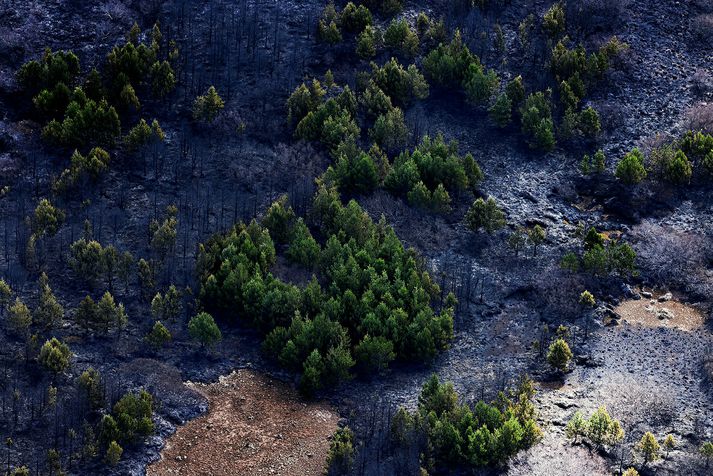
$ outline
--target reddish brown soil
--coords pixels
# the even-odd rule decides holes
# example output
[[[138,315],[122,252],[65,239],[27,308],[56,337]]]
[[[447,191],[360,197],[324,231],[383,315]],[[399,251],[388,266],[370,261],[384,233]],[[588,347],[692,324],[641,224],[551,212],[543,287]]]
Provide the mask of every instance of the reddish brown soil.
[[[147,476],[176,475],[275,475],[298,476],[319,475],[323,473],[329,446],[329,438],[337,428],[338,415],[327,403],[305,403],[290,386],[249,370],[239,370],[212,384],[187,384],[192,388],[201,393],[209,400],[208,413],[179,428],[167,442],[162,454],[162,459],[147,469]]]

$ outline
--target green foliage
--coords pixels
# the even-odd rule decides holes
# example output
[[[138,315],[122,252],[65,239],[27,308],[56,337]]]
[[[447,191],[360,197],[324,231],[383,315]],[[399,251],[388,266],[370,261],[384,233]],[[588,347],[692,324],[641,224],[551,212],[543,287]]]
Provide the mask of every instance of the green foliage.
[[[635,263],[636,255],[632,248],[626,243],[620,243],[608,242],[605,246],[597,244],[585,252],[582,258],[582,264],[584,269],[591,272],[596,275],[603,276],[614,273],[623,276],[627,276],[636,272]]]
[[[97,303],[90,296],[86,296],[80,303],[75,313],[75,319],[82,328],[86,331],[93,331],[107,334],[110,328],[122,329],[128,323],[123,304],[117,305],[112,295],[107,291]]]
[[[404,146],[408,139],[409,132],[404,120],[404,115],[402,109],[395,107],[384,114],[378,116],[373,126],[369,131],[369,138],[383,149],[388,152],[397,150]]]
[[[160,321],[156,321],[153,326],[150,332],[146,335],[144,339],[147,343],[152,348],[157,351],[164,347],[168,343],[172,340],[172,336],[170,332]]]
[[[470,102],[477,105],[486,104],[490,100],[499,84],[500,81],[495,71],[491,69],[486,72],[485,68],[478,62],[473,61],[467,68],[463,81],[463,86],[467,97]]]
[[[195,121],[209,124],[213,122],[224,107],[224,102],[217,92],[216,88],[214,86],[210,86],[205,95],[197,96],[193,104],[193,117]]]
[[[583,158],[580,165],[580,170],[584,175],[588,175],[592,173],[596,173],[601,174],[606,170],[606,157],[603,150],[599,149],[594,155],[593,158],[586,154]]]
[[[613,446],[623,440],[624,432],[619,421],[610,416],[605,407],[601,406],[585,421],[577,424],[579,428],[578,434],[589,440],[595,447],[608,446]],[[580,413],[578,418],[582,418]]]
[[[519,106],[525,98],[525,91],[523,83],[522,76],[519,75],[509,82],[508,82],[505,88],[505,92],[507,96],[510,100],[514,106]]]
[[[154,219],[149,223],[149,231],[151,235],[151,239],[150,244],[152,249],[156,254],[160,260],[165,259],[168,254],[174,250],[177,233],[177,210],[175,206],[171,205],[166,208],[166,217],[161,221]]]
[[[449,191],[457,193],[468,188],[475,189],[483,177],[482,171],[471,155],[462,156],[458,155],[457,144],[454,140],[448,144],[440,133],[434,139],[425,135],[413,152],[404,151],[396,158],[390,171],[385,178],[385,186],[394,194],[407,196],[410,203],[430,209],[446,211],[449,207],[450,198]]]
[[[14,303],[8,308],[8,323],[11,329],[15,334],[26,337],[27,334],[32,323],[32,317],[29,308],[17,297]]]
[[[389,16],[395,14],[399,12],[403,9],[403,0],[365,0],[362,2],[370,8],[375,9],[379,11],[383,14]]]
[[[309,112],[314,111],[319,107],[326,92],[322,87],[318,80],[314,79],[309,87],[303,83],[297,87],[288,99],[286,105],[288,112],[288,124],[298,124]]]
[[[377,48],[380,42],[380,35],[378,30],[370,25],[365,27],[358,37],[357,42],[356,52],[359,57],[366,59],[373,58],[376,54]]]
[[[413,57],[418,53],[419,47],[419,39],[417,34],[409,25],[405,19],[393,19],[384,33],[384,43],[386,47],[398,50],[402,54],[407,57]]]
[[[677,442],[673,436],[674,435],[668,434],[665,438],[662,444],[666,454],[666,458],[668,458],[669,452],[675,448],[677,444]]]
[[[153,63],[149,71],[149,75],[151,79],[151,86],[153,94],[158,97],[162,98],[172,91],[176,84],[176,80],[174,72],[169,62],[165,60]]]
[[[497,98],[493,105],[488,109],[490,117],[497,126],[501,128],[505,128],[510,124],[512,117],[512,111],[513,103],[506,93],[501,93]]]
[[[49,285],[47,276],[43,271],[38,281],[39,294],[38,303],[33,315],[34,321],[42,326],[46,329],[50,329],[55,327],[60,324],[64,315],[64,310],[55,297]]]
[[[72,92],[65,84],[60,82],[55,85],[53,89],[43,89],[38,95],[33,98],[33,102],[40,113],[49,118],[61,118],[71,100]]]
[[[61,209],[54,207],[48,199],[41,199],[38,203],[34,211],[33,226],[34,233],[40,236],[45,235],[51,237],[55,235],[64,222],[66,215]]]
[[[84,281],[92,285],[95,285],[99,277],[104,277],[111,287],[113,282],[114,275],[128,273],[128,269],[133,261],[133,258],[129,252],[119,254],[115,247],[111,245],[104,247],[96,241],[83,237],[76,241],[70,245],[70,251],[69,264],[77,276]]]
[[[151,311],[154,318],[158,320],[174,321],[179,317],[183,310],[182,298],[179,290],[172,283],[169,287],[164,295],[157,293],[151,301]]]
[[[320,40],[330,44],[336,44],[342,40],[342,36],[338,24],[340,20],[335,8],[334,3],[331,1],[326,5],[318,24],[318,36]]]
[[[644,154],[637,148],[635,148],[625,155],[623,159],[618,162],[615,172],[615,176],[627,185],[632,185],[640,183],[647,176],[647,172],[644,166]]]
[[[200,343],[202,348],[209,347],[222,339],[222,335],[212,316],[206,312],[202,312],[191,318],[188,324],[188,330],[190,337]]]
[[[396,357],[393,343],[386,338],[381,336],[373,337],[367,334],[354,348],[354,353],[358,370],[365,375],[374,375],[384,372]]]
[[[41,348],[38,358],[38,362],[46,369],[55,374],[61,373],[69,367],[71,355],[71,352],[68,346],[64,343],[53,337],[45,342]]]
[[[361,104],[365,107],[367,115],[374,117],[385,114],[393,109],[391,98],[382,91],[374,82],[370,80],[367,87],[361,97]]]
[[[528,96],[520,110],[521,117],[522,131],[531,148],[547,151],[552,150],[555,145],[554,128],[551,111],[550,102],[547,96],[542,92],[538,92]]]
[[[342,11],[340,17],[340,22],[341,26],[345,31],[353,33],[358,33],[364,30],[368,26],[372,26],[372,15],[369,9],[363,5],[356,6],[353,2],[349,1]]]
[[[459,468],[478,468],[500,464],[518,452],[535,444],[541,437],[541,431],[536,423],[536,414],[532,401],[535,392],[529,379],[523,379],[517,387],[507,395],[501,392],[496,403],[490,405],[482,401],[473,406],[458,404],[458,396],[450,383],[440,383],[435,374],[424,384],[419,400],[417,412],[413,417],[404,410],[399,410],[392,421],[391,434],[395,442],[402,445],[414,442],[424,441],[423,450],[436,471],[445,472]]]
[[[565,372],[573,355],[566,341],[562,338],[558,338],[549,347],[547,355],[547,361],[553,368],[561,372]]]
[[[578,124],[578,128],[583,135],[588,138],[595,138],[601,130],[601,126],[599,116],[596,110],[590,106],[579,113]]]
[[[592,293],[587,290],[584,290],[580,295],[579,300],[579,304],[584,307],[592,308],[596,305],[596,301]]]
[[[527,236],[522,228],[518,228],[512,232],[508,239],[507,243],[509,248],[511,248],[515,253],[516,258],[519,253],[524,247],[527,241]]]
[[[4,309],[10,302],[13,293],[12,289],[8,283],[2,278],[0,278],[0,308]]]
[[[647,431],[642,437],[636,446],[636,451],[640,454],[644,461],[644,465],[657,460],[660,459],[660,446],[654,435],[650,432]]]
[[[347,86],[337,98],[331,98],[324,103],[318,106],[316,110],[308,112],[306,116],[298,123],[295,132],[295,137],[306,140],[319,140],[327,146],[331,151],[335,151],[341,142],[355,141],[361,132],[353,117],[353,112],[346,108],[356,107],[356,101]]]
[[[673,156],[665,165],[665,177],[672,183],[681,185],[689,183],[691,179],[693,170],[691,162],[682,150],[677,150]]]
[[[283,195],[271,204],[262,220],[262,225],[268,230],[273,241],[279,244],[285,244],[291,241],[292,237],[292,231],[295,223],[296,217],[295,213],[288,204],[288,199],[287,195]]]
[[[107,448],[105,459],[106,464],[112,467],[117,465],[120,460],[123,453],[123,449],[117,442],[112,440]]]
[[[565,434],[568,439],[572,439],[575,444],[578,438],[586,436],[587,432],[587,422],[580,411],[577,411],[572,417],[567,424],[565,430]]]
[[[94,411],[100,409],[104,404],[104,391],[102,385],[101,377],[98,371],[91,367],[81,373],[77,381],[79,387],[83,393],[89,406],[90,410]]]
[[[321,247],[313,237],[308,228],[305,224],[302,218],[299,218],[293,227],[291,241],[288,248],[285,253],[288,259],[307,267],[312,267],[317,264],[321,253]]]
[[[339,189],[347,192],[358,193],[367,193],[372,191],[380,184],[380,174],[374,159],[371,155],[357,149],[356,154],[348,154],[340,152],[334,167],[329,167],[325,176],[326,180],[330,180],[337,184]]]
[[[467,212],[464,219],[466,226],[473,231],[478,231],[482,229],[489,234],[491,234],[505,226],[506,222],[504,213],[497,204],[493,197],[488,197],[487,201],[480,198],[476,199]]]
[[[153,119],[151,126],[147,123],[145,119],[141,118],[135,127],[129,130],[128,134],[125,136],[124,141],[128,150],[131,151],[136,151],[147,145],[162,142],[165,140],[165,135],[157,120]]]
[[[542,26],[545,31],[551,38],[555,38],[564,33],[566,29],[566,23],[564,7],[562,3],[555,3],[544,13]]]
[[[706,460],[706,468],[709,467],[711,459],[713,459],[713,442],[707,441],[701,445],[699,450],[701,454]]]
[[[423,60],[423,67],[429,79],[441,86],[453,87],[460,86],[466,78],[466,74],[471,64],[480,65],[479,60],[463,43],[461,36],[460,31],[456,30],[450,43],[446,45],[441,43],[434,49],[430,51]]]
[[[83,146],[90,142],[102,144],[113,145],[121,131],[119,117],[114,107],[109,105],[106,100],[102,99],[98,102],[88,98],[80,88],[76,88],[72,94],[72,98],[65,111],[61,122],[55,119],[51,120],[43,129],[43,137],[55,143],[65,146]]]
[[[109,440],[114,440],[124,443],[135,443],[141,439],[154,433],[154,425],[152,419],[153,400],[151,395],[143,389],[138,394],[132,393],[127,393],[121,397],[121,399],[114,404],[111,417],[116,423],[116,430]]]
[[[110,154],[100,147],[95,147],[85,156],[75,150],[71,157],[71,163],[70,168],[64,170],[53,186],[54,192],[66,192],[83,183],[89,181],[96,182],[103,173],[108,169],[110,158]]]
[[[33,60],[22,65],[18,71],[17,76],[17,80],[24,89],[32,93],[44,88],[49,88],[61,83],[67,86],[71,86],[80,71],[80,65],[79,60],[75,54],[71,51],[62,51],[52,52],[50,48],[46,48],[42,57],[39,61]]]
[[[429,361],[452,337],[452,307],[444,307],[440,314],[436,314],[431,306],[439,291],[412,252],[405,250],[392,229],[382,222],[375,224],[354,200],[344,207],[335,190],[321,185],[313,204],[310,218],[326,241],[317,259],[313,260],[320,277],[301,289],[275,278],[269,271],[275,260],[275,248],[269,232],[254,222],[247,226],[240,223],[226,235],[217,235],[199,248],[198,271],[202,284],[200,297],[203,304],[244,316],[266,335],[263,349],[288,369],[303,372],[300,387],[307,395],[347,378],[356,356],[360,370],[372,369],[364,359],[374,354],[377,368],[384,369],[392,359]],[[288,233],[290,237],[309,236],[299,219]]]
[[[354,434],[348,426],[339,429],[335,432],[331,439],[329,451],[327,458],[327,468],[329,474],[347,474],[352,466],[354,450]]]
[[[528,230],[528,239],[533,246],[533,256],[537,256],[537,247],[545,241],[546,237],[546,231],[538,224]]]
[[[584,418],[581,412],[577,411],[570,420],[566,427],[566,433],[567,437],[575,441],[580,437],[588,440],[594,445],[598,447],[615,445],[623,439],[624,433],[619,421],[611,417],[608,413],[605,407],[599,407],[598,410],[587,419]]]
[[[414,64],[410,65],[405,69],[395,58],[391,58],[390,60],[380,67],[374,63],[371,64],[372,70],[371,80],[386,94],[396,103],[402,105],[408,105],[414,98],[423,99],[427,97],[429,93],[429,87],[424,77]]]
[[[689,130],[683,136],[679,144],[683,152],[694,161],[704,161],[713,151],[713,135],[707,134],[700,131],[695,132]],[[713,168],[707,170],[713,173]]]

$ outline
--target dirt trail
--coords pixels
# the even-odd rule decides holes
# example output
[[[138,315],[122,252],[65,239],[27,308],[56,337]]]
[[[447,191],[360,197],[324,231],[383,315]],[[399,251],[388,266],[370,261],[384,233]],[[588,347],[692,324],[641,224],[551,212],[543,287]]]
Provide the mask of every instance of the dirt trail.
[[[189,422],[168,439],[161,460],[147,468],[147,476],[176,475],[270,475],[305,476],[322,474],[329,446],[328,438],[336,431],[339,416],[327,403],[303,403],[296,392],[287,385],[250,370],[242,369],[220,378],[218,382],[210,384],[188,384],[189,387],[201,393],[208,399],[209,409],[206,415]]]

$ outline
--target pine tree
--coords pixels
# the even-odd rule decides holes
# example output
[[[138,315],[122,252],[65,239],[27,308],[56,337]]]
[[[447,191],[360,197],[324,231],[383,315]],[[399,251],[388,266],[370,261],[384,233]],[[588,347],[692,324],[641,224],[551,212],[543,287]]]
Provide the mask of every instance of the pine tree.
[[[190,319],[188,326],[188,330],[190,337],[200,343],[202,348],[210,347],[215,343],[222,339],[222,335],[212,316],[206,312],[202,312]]]
[[[172,340],[172,336],[170,332],[160,321],[156,321],[153,326],[150,332],[146,335],[145,340],[152,348],[156,351],[160,350],[163,346]]]
[[[627,153],[624,157],[617,165],[615,172],[615,176],[627,185],[632,185],[640,183],[647,176],[647,172],[644,166],[644,156],[638,148],[634,148],[631,152]]]
[[[34,318],[36,322],[44,326],[45,328],[50,329],[60,324],[64,315],[64,309],[58,302],[49,285],[47,275],[43,272],[38,280],[39,294],[38,305],[34,313]]]
[[[199,96],[195,99],[193,106],[193,119],[199,122],[212,123],[225,106],[224,102],[214,86],[210,86],[205,95]]]
[[[27,337],[28,332],[32,322],[31,314],[29,308],[17,297],[13,305],[8,309],[8,320],[11,330],[16,334],[23,337]]]
[[[512,116],[512,102],[505,92],[500,94],[495,102],[489,110],[489,114],[492,120],[501,128],[505,128],[510,124]]]
[[[518,257],[519,253],[524,247],[527,240],[526,233],[520,228],[515,229],[508,238],[507,244],[515,253],[515,257]]]
[[[532,243],[533,247],[533,256],[537,256],[537,247],[543,243],[546,238],[546,233],[544,229],[537,223],[534,227],[528,230],[528,240]]]
[[[567,368],[570,361],[573,355],[566,341],[562,338],[558,338],[550,345],[547,356],[548,363],[554,368],[563,373]]]
[[[660,446],[654,435],[650,432],[646,432],[637,445],[636,450],[640,453],[644,460],[644,467],[650,462],[660,459]]]
[[[489,197],[486,202],[480,197],[472,204],[465,217],[465,223],[471,230],[476,231],[483,229],[490,235],[505,225],[505,214],[498,206],[493,197]]]

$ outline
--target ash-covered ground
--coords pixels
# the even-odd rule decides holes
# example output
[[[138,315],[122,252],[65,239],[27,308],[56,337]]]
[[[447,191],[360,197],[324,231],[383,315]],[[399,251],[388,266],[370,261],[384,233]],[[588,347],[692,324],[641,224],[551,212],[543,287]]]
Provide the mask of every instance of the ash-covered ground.
[[[500,131],[488,124],[486,113],[464,103],[462,97],[437,90],[405,111],[408,125],[420,134],[440,132],[459,143],[459,151],[472,153],[485,172],[482,194],[495,196],[504,207],[510,227],[540,224],[547,229],[547,240],[534,257],[528,249],[516,259],[503,238],[471,233],[461,221],[473,197],[454,197],[452,213],[444,216],[422,213],[383,191],[357,199],[376,220],[383,214],[405,243],[416,248],[445,287],[456,290],[460,300],[452,345],[430,367],[395,367],[386,377],[353,381],[325,394],[356,431],[358,442],[353,474],[395,474],[414,470],[386,445],[389,418],[399,405],[414,406],[423,381],[433,372],[454,383],[466,400],[489,399],[525,372],[533,376],[540,391],[537,400],[545,440],[497,471],[512,474],[608,474],[634,461],[631,452],[603,454],[565,441],[562,428],[576,408],[588,412],[605,404],[626,429],[628,449],[647,429],[662,437],[671,432],[681,444],[670,456],[648,468],[658,474],[707,474],[697,447],[713,436],[712,401],[704,363],[710,351],[709,307],[713,289],[712,187],[700,185],[673,191],[651,182],[627,192],[612,178],[583,178],[578,170],[582,149],[566,146],[544,155],[531,152],[515,129]],[[89,1],[55,0],[23,2],[0,0],[0,180],[11,189],[0,201],[0,271],[22,298],[34,303],[37,276],[24,268],[25,219],[69,160],[69,154],[44,145],[29,99],[19,94],[14,74],[23,62],[39,56],[45,47],[75,50],[85,71],[101,65],[112,46],[121,42],[135,20],[145,33],[159,19],[165,36],[176,41],[181,52],[177,88],[165,101],[146,101],[139,112],[122,121],[125,127],[142,117],[158,119],[168,139],[155,160],[140,160],[116,150],[110,173],[98,185],[56,202],[67,212],[67,222],[40,252],[56,296],[68,311],[88,292],[66,263],[69,244],[80,236],[85,218],[92,221],[95,238],[138,256],[149,255],[148,223],[172,203],[178,206],[178,236],[175,254],[160,281],[195,288],[194,261],[197,244],[237,221],[259,216],[274,199],[286,192],[295,210],[303,212],[314,190],[314,181],[331,161],[321,147],[294,140],[285,120],[285,100],[300,81],[332,70],[338,83],[354,84],[354,69],[367,69],[369,64],[343,60],[347,52],[317,42],[315,25],[324,5],[317,1]],[[631,50],[587,99],[601,111],[604,131],[598,141],[608,156],[608,171],[633,146],[650,147],[658,133],[676,135],[713,115],[705,106],[713,97],[713,51],[696,29],[698,17],[712,11],[707,1],[644,0],[618,3],[576,40],[596,46],[615,33]],[[80,339],[73,343],[73,369],[59,389],[60,408],[72,408],[71,382],[90,365],[104,373],[110,395],[144,386],[156,395],[158,432],[146,445],[128,449],[114,474],[142,474],[175,427],[205,411],[205,400],[179,383],[185,380],[212,381],[238,367],[252,367],[291,382],[295,377],[270,365],[260,353],[259,339],[250,329],[227,327],[220,345],[207,357],[196,354],[185,329],[186,315],[171,327],[175,341],[161,356],[147,355],[142,339],[153,322],[148,305],[133,284],[115,295],[126,306],[130,324],[121,339]],[[44,472],[47,448],[71,445],[64,436],[57,437],[55,416],[29,417],[50,381],[21,362],[23,344],[0,332],[3,368],[1,428],[15,441],[6,454],[8,461]],[[449,31],[459,27],[467,44],[505,79],[521,74],[534,89],[544,82],[532,60],[516,52],[518,24],[530,12],[540,17],[553,2],[513,0],[500,9],[457,15],[446,1],[406,1],[405,17],[423,10],[445,18]],[[640,275],[627,281],[574,276],[558,268],[562,254],[577,247],[577,222],[620,235],[635,247]],[[659,295],[671,290],[676,300],[697,305],[700,323],[684,328],[638,325],[624,312],[612,311],[620,303],[640,297],[642,288]],[[541,354],[533,345],[546,325],[568,324],[574,333],[575,371],[553,383]],[[208,131],[191,128],[190,105],[212,83],[227,102],[222,120]],[[573,304],[584,288],[601,298],[595,316],[620,315],[610,326],[595,318],[584,339],[585,319]],[[501,24],[510,56],[503,63],[480,33]],[[14,422],[10,403],[17,389],[20,419]],[[74,337],[78,330],[68,323],[56,335]]]

